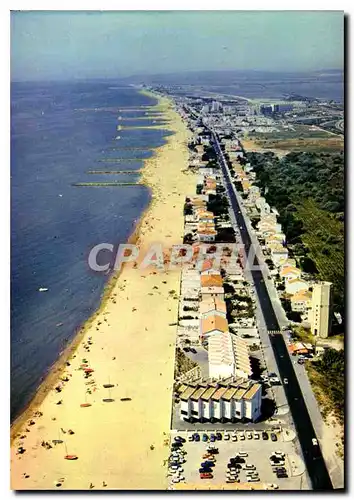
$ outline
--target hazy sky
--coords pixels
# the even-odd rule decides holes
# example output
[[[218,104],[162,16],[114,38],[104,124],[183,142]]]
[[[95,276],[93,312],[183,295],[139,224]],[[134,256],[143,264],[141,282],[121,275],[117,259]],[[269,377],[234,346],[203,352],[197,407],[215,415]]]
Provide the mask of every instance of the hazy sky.
[[[61,79],[89,77],[116,77],[136,74],[221,69],[298,70],[343,68],[343,12],[256,12],[225,11],[125,12],[62,12],[48,11],[44,12],[11,12],[11,71],[13,80]]]

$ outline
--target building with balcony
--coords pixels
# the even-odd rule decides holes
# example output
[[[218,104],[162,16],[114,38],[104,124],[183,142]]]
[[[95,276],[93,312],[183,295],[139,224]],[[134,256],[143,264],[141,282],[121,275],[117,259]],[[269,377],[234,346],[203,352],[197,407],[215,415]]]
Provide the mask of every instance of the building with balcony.
[[[241,379],[235,379],[234,381],[228,382],[197,384],[183,384],[180,395],[180,418],[186,421],[195,422],[195,421],[216,423],[217,422],[238,422],[257,421],[261,415],[262,391],[261,384],[251,381],[245,381]]]

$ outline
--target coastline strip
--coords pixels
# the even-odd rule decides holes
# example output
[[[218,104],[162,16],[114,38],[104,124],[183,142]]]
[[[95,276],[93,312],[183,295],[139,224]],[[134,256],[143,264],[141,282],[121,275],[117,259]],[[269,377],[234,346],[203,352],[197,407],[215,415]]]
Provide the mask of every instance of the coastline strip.
[[[149,270],[143,273],[138,269],[124,266],[121,272],[113,275],[107,285],[99,308],[84,325],[58,361],[52,368],[42,387],[47,393],[38,393],[22,417],[22,425],[31,417],[36,408],[44,412],[26,437],[26,453],[18,457],[14,445],[11,450],[12,464],[12,489],[55,489],[55,481],[60,477],[66,478],[61,489],[89,489],[90,480],[98,490],[104,480],[108,489],[167,489],[165,461],[168,456],[168,437],[170,426],[176,333],[169,325],[176,319],[178,303],[170,294],[171,289],[179,290],[180,270],[159,273]],[[188,193],[196,183],[194,177],[184,172],[188,158],[187,129],[169,103],[167,111],[173,120],[169,129],[176,133],[167,137],[164,145],[156,149],[156,155],[144,161],[142,176],[144,184],[148,185],[152,194],[151,202],[138,223],[131,238],[143,249],[150,246],[155,241],[165,241],[170,245],[181,242],[183,231],[183,215],[184,193]],[[94,403],[83,416],[78,404],[84,387],[79,367],[81,352],[95,368],[94,378],[98,381],[99,391],[90,396]],[[79,455],[79,461],[70,463],[64,460],[60,445],[48,451],[40,445],[41,440],[53,439],[59,427],[75,429],[75,434],[69,438],[70,452]],[[55,406],[57,395],[51,390],[60,375],[60,360],[63,364],[70,357],[70,379],[63,391],[63,405]],[[103,385],[109,377],[113,383],[118,406],[102,404]],[[85,335],[92,335],[93,345],[87,355],[83,345]],[[128,396],[132,400],[121,409],[119,398]],[[62,373],[67,369],[62,364]],[[24,480],[24,471],[29,477]],[[162,98],[165,105],[169,100]]]

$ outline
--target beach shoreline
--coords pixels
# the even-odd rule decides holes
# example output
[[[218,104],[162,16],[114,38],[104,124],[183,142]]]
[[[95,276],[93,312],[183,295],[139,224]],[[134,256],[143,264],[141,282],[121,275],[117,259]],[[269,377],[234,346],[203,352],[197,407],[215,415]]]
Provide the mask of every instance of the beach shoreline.
[[[61,375],[65,370],[67,361],[75,352],[82,341],[87,331],[96,317],[100,314],[111,294],[115,284],[122,271],[114,271],[105,285],[97,308],[89,318],[80,326],[70,342],[60,354],[55,363],[49,367],[38,387],[30,400],[24,407],[16,418],[11,422],[10,437],[11,445],[19,432],[25,421],[29,419],[31,414],[36,411],[38,407],[51,389],[58,381]],[[152,200],[152,196],[149,203],[142,213],[132,233],[127,240],[127,244],[136,244],[139,239],[139,232],[144,219],[147,215],[151,206]],[[164,144],[153,149],[153,155],[149,158],[143,161],[143,166],[137,173],[142,174],[138,184],[143,184],[152,192],[152,188],[149,184],[148,178],[142,180],[145,167],[148,160],[158,157],[160,151],[168,142],[168,136]],[[149,106],[152,110],[156,110],[160,109],[162,99],[154,93],[141,89],[139,93],[148,97],[154,98],[158,101],[156,105]],[[165,130],[171,130],[167,126]]]
[[[11,481],[13,489],[53,489],[54,476],[50,485],[46,477],[51,474],[51,467],[46,459],[45,473],[43,478],[35,478],[31,469],[36,470],[35,462],[43,461],[37,455],[43,455],[43,460],[57,452],[55,448],[48,450],[40,447],[41,436],[44,440],[50,427],[59,427],[55,423],[58,417],[47,417],[48,408],[53,404],[53,388],[68,371],[71,378],[65,385],[63,389],[63,399],[68,400],[77,397],[73,382],[82,374],[71,371],[76,364],[76,358],[86,338],[90,332],[94,340],[93,332],[101,329],[96,325],[102,323],[106,329],[108,321],[105,315],[109,314],[112,319],[119,311],[119,301],[112,297],[119,294],[124,296],[124,286],[122,291],[119,278],[125,274],[137,280],[136,274],[141,271],[135,269],[131,266],[124,265],[122,270],[114,273],[106,285],[98,309],[84,324],[50,370],[27,407],[14,421],[11,426],[11,448],[12,474]],[[186,143],[188,132],[182,120],[172,108],[171,101],[146,91],[141,92],[158,99],[158,104],[154,106],[155,110],[162,108],[167,116],[171,119],[165,128],[175,133],[165,139],[165,144],[155,149],[152,157],[144,161],[144,166],[142,170],[142,183],[147,184],[152,194],[150,203],[141,216],[128,242],[135,243],[146,248],[151,242],[156,240],[156,234],[151,238],[148,233],[156,233],[160,235],[169,228],[168,215],[163,224],[158,222],[156,215],[164,215],[162,208],[168,212],[162,205],[161,194],[166,188],[174,189],[177,179],[180,187],[185,185],[188,192],[188,177],[183,172],[187,165],[188,154]],[[108,483],[107,488],[122,489],[129,488],[133,489],[142,488],[152,488],[165,487],[160,465],[157,476],[150,475],[149,480],[144,483],[132,472],[125,482],[126,473],[121,475],[121,481],[116,481],[114,485]],[[171,411],[174,359],[175,332],[169,335],[168,343],[160,347],[162,354],[168,345],[168,360],[163,360],[166,365],[168,378],[165,382],[165,387],[168,383],[168,397],[164,396],[164,414],[166,418],[166,403],[169,399],[169,415]],[[145,280],[140,279],[139,283],[144,293],[145,283],[151,281],[161,283],[173,282],[177,289],[180,272],[176,271],[163,273],[150,272],[143,276]],[[176,204],[172,207],[179,210],[173,210],[174,224],[177,216],[180,227],[176,226],[177,231],[168,236],[173,238],[168,243],[181,243],[181,239],[183,224],[183,208],[184,196],[175,191]],[[20,456],[15,454],[18,436],[37,410],[43,413],[30,430],[23,442],[26,453]],[[86,481],[87,485],[83,485],[85,471],[81,469],[79,482],[73,477],[64,484],[62,489],[89,489],[89,480]],[[172,161],[175,155],[176,171],[169,174],[163,175],[161,164],[166,161],[169,156]],[[117,339],[113,338],[100,343],[101,349],[109,350],[110,344],[118,343]],[[128,301],[131,297],[139,308],[140,302],[147,301],[143,293],[138,301],[133,292],[131,296],[125,297]],[[168,309],[167,316],[176,320],[177,308],[175,303],[174,314],[170,314],[172,307]],[[87,355],[91,364],[95,357],[92,352],[96,349],[91,347]],[[30,457],[33,453],[27,451],[26,446],[31,442],[36,456]],[[62,475],[67,474],[67,462],[61,458],[63,469]],[[162,426],[166,437],[170,422],[168,417],[168,427],[165,421]],[[65,424],[70,417],[70,412],[66,412],[62,420]],[[53,462],[54,471],[59,467],[56,457]],[[136,314],[134,325],[139,324],[139,314]],[[140,319],[141,327],[144,323],[145,313]],[[90,423],[85,420],[85,427],[89,429]],[[78,411],[72,410],[75,414],[83,410],[78,407]],[[189,176],[189,183],[192,188],[193,182]],[[126,327],[131,328],[127,317]],[[102,363],[101,353],[96,353]],[[50,413],[57,413],[59,406]],[[86,461],[86,468],[90,469],[90,464]],[[159,443],[159,454],[161,454],[161,443]],[[125,339],[125,344],[129,343],[129,339]],[[154,442],[154,434],[150,439]],[[21,472],[25,464],[26,470]],[[167,294],[166,300],[171,301]],[[134,371],[129,375],[134,377]],[[23,478],[26,473],[29,478]],[[154,284],[154,289],[159,288]],[[174,147],[178,142],[178,148]],[[166,274],[166,280],[162,281]],[[164,316],[163,310],[160,316]],[[66,363],[70,362],[70,368]],[[95,365],[100,366],[97,361]]]

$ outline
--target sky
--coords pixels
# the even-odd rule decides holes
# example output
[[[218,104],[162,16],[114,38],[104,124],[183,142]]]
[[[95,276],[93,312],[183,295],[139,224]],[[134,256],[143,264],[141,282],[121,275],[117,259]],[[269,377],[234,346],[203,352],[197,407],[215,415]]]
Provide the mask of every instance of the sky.
[[[80,78],[115,78],[137,75],[203,70],[243,70],[302,71],[322,69],[343,69],[344,36],[343,32],[344,20],[342,11],[272,11],[125,11],[88,12],[48,11],[11,12],[11,79],[16,81],[73,79]]]

